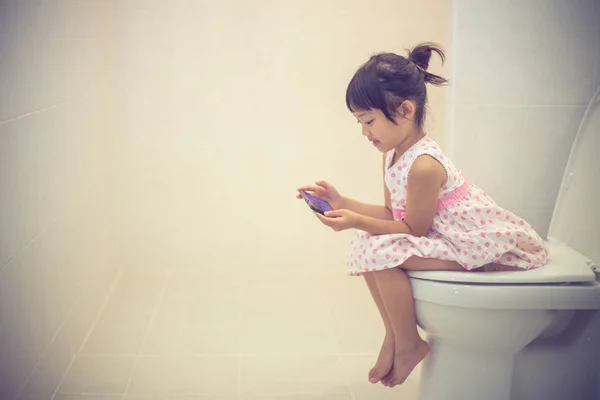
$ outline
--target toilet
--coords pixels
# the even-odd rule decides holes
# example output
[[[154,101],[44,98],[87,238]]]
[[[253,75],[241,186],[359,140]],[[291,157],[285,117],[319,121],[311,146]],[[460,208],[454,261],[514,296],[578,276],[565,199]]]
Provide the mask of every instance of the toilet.
[[[551,222],[546,243],[549,251],[549,261],[546,266],[534,270],[494,272],[408,271],[415,298],[415,306],[418,324],[425,331],[432,350],[421,366],[420,400],[600,400],[600,106],[600,91],[597,91],[583,119],[571,151]]]

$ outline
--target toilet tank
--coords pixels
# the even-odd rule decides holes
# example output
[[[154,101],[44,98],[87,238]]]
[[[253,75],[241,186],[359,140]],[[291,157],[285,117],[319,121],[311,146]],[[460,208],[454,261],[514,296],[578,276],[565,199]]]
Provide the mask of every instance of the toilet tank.
[[[597,264],[600,263],[600,91],[596,91],[595,95],[583,118],[571,150],[552,218],[548,234],[549,239],[564,243],[592,260]]]

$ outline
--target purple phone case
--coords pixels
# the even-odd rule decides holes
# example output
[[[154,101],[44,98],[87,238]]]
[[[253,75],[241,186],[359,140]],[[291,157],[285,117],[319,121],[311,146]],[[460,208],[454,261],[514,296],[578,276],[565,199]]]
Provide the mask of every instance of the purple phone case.
[[[317,198],[305,192],[302,192],[303,195],[308,204],[313,207],[320,211],[324,212],[331,211],[333,210],[332,206],[328,203],[327,202]]]

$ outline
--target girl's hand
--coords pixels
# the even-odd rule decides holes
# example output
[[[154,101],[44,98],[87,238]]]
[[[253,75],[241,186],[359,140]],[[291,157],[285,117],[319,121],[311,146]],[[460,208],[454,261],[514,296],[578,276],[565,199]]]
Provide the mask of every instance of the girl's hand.
[[[361,217],[359,214],[353,212],[348,210],[341,209],[327,212],[326,211],[325,216],[315,212],[315,214],[323,224],[330,227],[336,232],[355,228]]]
[[[306,185],[298,188],[298,190],[305,191],[314,196],[329,203],[335,211],[343,208],[344,203],[344,199],[335,188],[334,186],[325,181],[319,181],[314,185]],[[303,198],[298,194],[296,197],[299,199]]]

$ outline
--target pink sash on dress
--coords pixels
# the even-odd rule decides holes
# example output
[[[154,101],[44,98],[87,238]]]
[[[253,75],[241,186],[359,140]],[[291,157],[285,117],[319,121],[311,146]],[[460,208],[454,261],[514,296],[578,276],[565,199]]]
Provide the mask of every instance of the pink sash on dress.
[[[467,196],[471,188],[469,181],[463,176],[464,181],[465,182],[451,192],[443,196],[438,202],[437,212],[440,212],[449,208],[463,199]],[[392,211],[395,220],[403,220],[406,212],[405,209],[398,209],[394,208]]]

